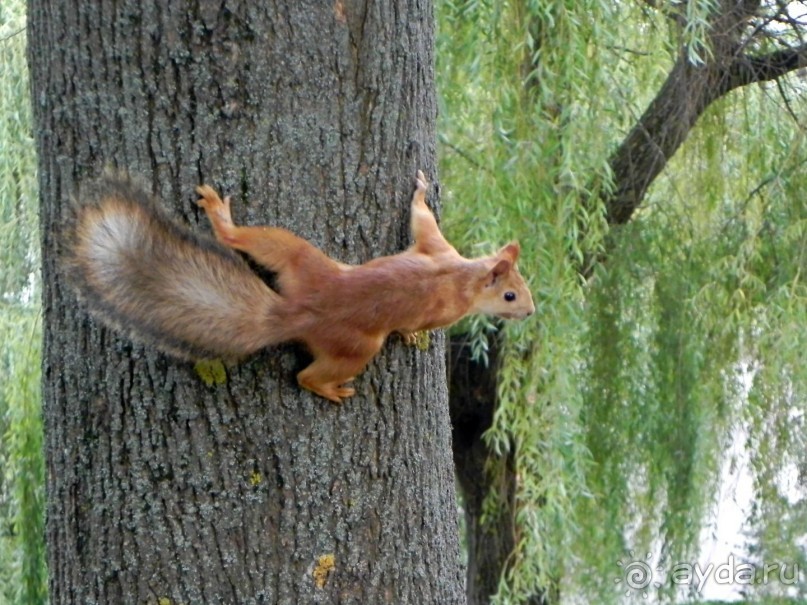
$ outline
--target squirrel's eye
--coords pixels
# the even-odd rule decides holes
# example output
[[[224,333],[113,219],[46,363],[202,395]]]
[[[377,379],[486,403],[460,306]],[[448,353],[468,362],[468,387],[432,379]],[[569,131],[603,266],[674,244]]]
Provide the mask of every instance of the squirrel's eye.
[[[504,293],[504,300],[508,302],[512,302],[516,300],[516,295],[513,291],[509,291]]]

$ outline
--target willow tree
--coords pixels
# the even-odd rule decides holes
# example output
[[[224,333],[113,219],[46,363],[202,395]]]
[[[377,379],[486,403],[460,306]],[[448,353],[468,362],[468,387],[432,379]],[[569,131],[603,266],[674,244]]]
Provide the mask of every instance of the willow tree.
[[[417,168],[434,175],[433,11],[430,2],[261,3],[186,1],[29,1],[28,34],[41,203],[45,334],[43,364],[50,595],[51,603],[456,603],[463,602],[442,340],[437,334],[425,352],[393,341],[356,383],[358,394],[339,408],[298,389],[293,372],[306,362],[296,348],[275,349],[234,367],[206,366],[199,371],[137,345],[91,321],[64,284],[59,266],[60,232],[76,189],[111,164],[135,174],[183,221],[202,231],[208,229],[194,204],[194,186],[204,181],[237,198],[237,222],[282,225],[304,236],[337,259],[354,263],[408,244],[407,208]]]
[[[39,387],[40,334],[37,223],[35,196],[35,161],[31,141],[28,81],[25,69],[24,2],[13,0],[0,6],[0,157],[0,303],[0,470],[0,603],[39,605],[46,602],[46,583],[43,540],[43,475]]]
[[[539,311],[534,322],[490,336],[497,327],[476,322],[457,338],[452,412],[456,420],[454,446],[470,532],[469,602],[537,602],[568,593],[601,602],[618,602],[632,590],[617,562],[631,563],[630,553],[652,553],[652,563],[692,561],[715,494],[720,469],[733,461],[720,455],[734,438],[745,435],[756,475],[757,515],[751,520],[757,552],[798,563],[802,558],[795,538],[804,515],[803,502],[783,493],[781,471],[803,467],[804,368],[800,360],[807,336],[803,273],[807,238],[802,190],[805,181],[802,85],[798,70],[807,64],[802,3],[694,1],[686,2],[621,3],[507,2],[444,3],[440,59],[441,86],[448,231],[468,244],[497,239],[514,224],[525,247],[522,272],[532,276]],[[669,577],[660,574],[638,590],[676,592]]]

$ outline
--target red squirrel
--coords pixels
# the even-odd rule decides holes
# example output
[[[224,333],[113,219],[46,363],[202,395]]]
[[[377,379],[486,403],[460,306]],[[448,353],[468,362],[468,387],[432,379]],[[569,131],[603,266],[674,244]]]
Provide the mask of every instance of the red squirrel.
[[[411,230],[414,243],[404,252],[353,266],[335,261],[304,239],[283,228],[266,226],[236,226],[231,219],[229,196],[223,199],[208,185],[198,186],[199,202],[211,222],[216,239],[197,234],[167,215],[147,194],[124,176],[106,175],[79,198],[67,246],[65,268],[69,280],[92,312],[108,325],[128,331],[134,339],[150,343],[167,353],[187,359],[239,358],[263,348],[291,340],[305,344],[314,360],[297,375],[299,385],[337,404],[356,393],[348,384],[378,352],[389,334],[397,332],[410,342],[416,332],[447,326],[472,313],[485,313],[509,319],[525,318],[536,310],[528,287],[515,266],[521,248],[513,241],[492,256],[464,259],[445,239],[426,203],[427,179],[419,170],[411,206]],[[234,250],[242,252],[277,275],[277,290],[270,289]]]

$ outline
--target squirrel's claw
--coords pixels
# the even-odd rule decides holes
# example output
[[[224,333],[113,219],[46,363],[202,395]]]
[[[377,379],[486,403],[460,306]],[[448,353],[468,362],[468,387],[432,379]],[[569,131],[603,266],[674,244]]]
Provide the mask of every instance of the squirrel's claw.
[[[417,189],[424,192],[428,190],[429,183],[424,174],[420,169],[417,173],[416,183]]]

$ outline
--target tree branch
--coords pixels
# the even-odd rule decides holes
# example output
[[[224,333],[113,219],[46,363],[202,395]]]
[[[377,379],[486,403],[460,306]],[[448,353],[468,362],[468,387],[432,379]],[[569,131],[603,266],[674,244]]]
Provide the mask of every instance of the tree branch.
[[[639,206],[649,187],[686,138],[699,117],[708,105],[717,98],[715,82],[720,76],[719,72],[708,66],[694,66],[683,52],[656,96],[620,145],[611,156],[609,163],[613,176],[614,188],[605,199],[607,221],[613,225],[625,224]]]
[[[773,80],[781,77],[792,71],[807,68],[807,43],[797,47],[787,48],[764,55],[757,56],[741,55],[735,59],[729,69],[728,91],[753,83]]]
[[[724,49],[722,55],[716,54],[706,65],[693,66],[682,53],[657,95],[634,127],[613,154],[609,162],[613,175],[615,187],[605,201],[608,222],[613,225],[625,224],[631,218],[641,203],[649,187],[687,137],[700,116],[715,101],[734,89],[754,83],[777,79],[795,70],[807,68],[807,44],[758,56],[748,55],[731,56],[729,48]]]

